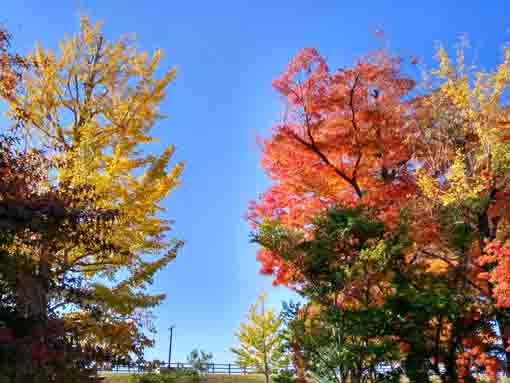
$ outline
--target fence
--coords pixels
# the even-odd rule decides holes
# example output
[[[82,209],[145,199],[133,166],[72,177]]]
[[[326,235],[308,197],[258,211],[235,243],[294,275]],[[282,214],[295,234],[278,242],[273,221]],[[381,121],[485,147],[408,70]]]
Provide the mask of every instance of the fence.
[[[234,363],[205,363],[199,366],[199,368],[189,363],[173,363],[169,364],[164,362],[159,363],[150,362],[146,363],[128,363],[120,364],[100,365],[96,367],[99,372],[140,373],[156,371],[162,368],[169,368],[176,371],[183,371],[198,370],[203,374],[234,375],[257,374],[261,372],[253,367],[241,367]],[[398,366],[384,365],[377,366],[377,372],[386,374]],[[294,371],[293,367],[290,364],[285,370],[290,371]]]
[[[143,373],[157,371],[162,368],[169,368],[176,371],[196,370],[195,366],[189,363],[173,363],[169,364],[164,362],[157,364],[159,363],[133,363],[117,364],[97,366],[97,372],[120,373]],[[234,363],[205,363],[200,366],[201,373],[209,375],[235,375],[256,374],[260,373],[256,368],[248,367],[241,367]],[[377,372],[382,373],[387,373],[399,366],[393,365],[381,365],[377,367]],[[286,371],[293,371],[292,366],[287,366]],[[480,376],[484,376],[482,373]]]
[[[163,368],[169,368],[173,370],[179,371],[194,370],[198,368],[189,363],[170,363],[172,364],[164,363],[157,364],[151,363],[127,363],[125,364],[115,364],[98,366],[98,371],[103,372],[148,372]],[[248,367],[241,367],[233,363],[205,363],[200,365],[198,369],[201,373],[206,374],[239,375],[237,374],[249,374],[260,373],[256,368]]]

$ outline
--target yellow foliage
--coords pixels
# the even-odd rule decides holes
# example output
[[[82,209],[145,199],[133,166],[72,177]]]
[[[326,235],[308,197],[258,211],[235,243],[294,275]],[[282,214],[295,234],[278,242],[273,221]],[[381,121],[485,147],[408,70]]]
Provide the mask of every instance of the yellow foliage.
[[[157,108],[165,95],[166,88],[175,75],[175,69],[165,71],[159,79],[155,76],[163,53],[159,50],[150,55],[146,52],[140,52],[124,39],[108,43],[102,35],[100,23],[92,24],[88,18],[80,18],[80,34],[67,38],[59,44],[59,53],[54,53],[38,44],[29,58],[33,68],[24,76],[24,91],[10,102],[10,117],[16,117],[23,111],[26,117],[24,123],[28,133],[38,142],[52,149],[54,157],[67,161],[69,165],[58,172],[54,182],[66,182],[76,185],[85,184],[92,185],[101,197],[97,204],[98,208],[116,208],[123,214],[115,224],[113,235],[117,243],[134,254],[152,253],[169,247],[171,243],[161,241],[161,237],[168,228],[168,223],[157,215],[162,211],[161,202],[178,184],[183,165],[179,163],[167,171],[174,152],[173,146],[166,147],[161,155],[145,154],[139,145],[155,141],[149,134],[151,127],[162,117]]]
[[[510,90],[510,49],[505,47],[503,61],[493,72],[476,71],[472,68],[466,68],[463,48],[458,48],[456,60],[452,60],[444,48],[440,47],[437,52],[438,68],[432,71],[430,77],[434,82],[431,93],[421,101],[420,107],[424,108],[431,117],[431,121],[423,129],[425,141],[429,145],[421,149],[421,154],[416,157],[421,168],[417,173],[417,182],[425,196],[444,205],[461,204],[466,200],[480,198],[488,187],[487,172],[510,170],[510,142],[507,138],[509,133],[500,125],[502,115],[509,114],[504,105],[504,92]]]

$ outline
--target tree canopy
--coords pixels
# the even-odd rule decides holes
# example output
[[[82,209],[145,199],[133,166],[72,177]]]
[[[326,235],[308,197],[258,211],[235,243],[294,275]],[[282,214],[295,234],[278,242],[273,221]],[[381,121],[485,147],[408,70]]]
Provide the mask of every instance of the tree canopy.
[[[273,275],[275,283],[291,287],[325,310],[347,313],[354,311],[372,315],[375,309],[390,314],[391,334],[400,345],[402,365],[413,382],[426,382],[431,374],[438,375],[444,383],[473,378],[480,371],[494,379],[499,371],[510,375],[510,351],[508,229],[508,152],[508,92],[510,84],[510,51],[506,47],[501,65],[491,71],[478,71],[465,64],[464,50],[460,46],[453,61],[444,48],[438,50],[438,66],[426,76],[425,87],[415,88],[415,81],[402,70],[402,60],[383,51],[365,57],[351,67],[330,71],[324,58],[314,49],[303,49],[272,84],[285,100],[286,116],[261,143],[262,153],[261,165],[273,182],[269,189],[250,204],[248,218],[254,228],[254,240],[262,245],[257,257],[263,274]],[[397,324],[399,316],[413,325],[405,327]],[[331,215],[331,210],[344,212]]]
[[[154,274],[174,259],[183,242],[169,237],[170,220],[163,218],[162,200],[178,185],[183,163],[170,166],[174,148],[168,145],[159,156],[143,148],[156,139],[149,134],[152,126],[163,117],[157,109],[176,71],[170,70],[155,78],[162,52],[157,51],[151,56],[137,50],[133,42],[123,39],[109,43],[101,33],[99,24],[92,24],[88,18],[80,18],[80,33],[62,40],[58,54],[37,45],[35,51],[21,60],[6,51],[6,43],[1,42],[2,96],[15,129],[10,131],[1,147],[3,183],[1,204],[8,205],[4,227],[10,229],[0,246],[3,256],[2,274],[16,277],[7,278],[8,296],[15,297],[15,323],[29,323],[24,332],[16,334],[17,381],[45,381],[55,376],[47,361],[55,359],[56,351],[83,350],[89,359],[128,358],[133,355],[142,355],[144,347],[153,344],[148,332],[152,331],[150,310],[164,300],[164,294],[148,294],[147,287],[153,282]],[[56,322],[61,335],[51,332]]]
[[[260,294],[257,299],[257,303],[250,306],[246,322],[241,325],[236,335],[239,341],[239,347],[234,347],[230,349],[237,359],[237,364],[241,367],[253,367],[265,375],[266,383],[268,383],[273,371],[288,367],[289,363],[288,357],[283,346],[282,319],[271,309],[266,308],[266,295]]]

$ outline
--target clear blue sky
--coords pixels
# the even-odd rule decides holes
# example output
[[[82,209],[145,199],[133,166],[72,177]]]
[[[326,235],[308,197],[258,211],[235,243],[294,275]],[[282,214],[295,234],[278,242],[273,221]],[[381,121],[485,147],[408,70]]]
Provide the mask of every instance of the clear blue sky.
[[[384,29],[392,50],[399,55],[431,58],[435,42],[440,41],[450,44],[462,33],[467,33],[477,50],[482,64],[490,67],[499,56],[501,44],[509,40],[510,4],[507,0],[349,1],[227,0],[205,1],[145,0],[3,0],[0,20],[14,35],[14,48],[26,53],[38,39],[44,46],[54,47],[64,34],[77,31],[79,11],[105,23],[104,32],[113,39],[123,33],[135,33],[140,47],[149,50],[163,48],[166,54],[162,66],[176,66],[179,74],[161,108],[170,117],[155,127],[154,134],[161,138],[161,146],[154,145],[154,151],[171,142],[177,146],[176,158],[186,161],[182,187],[165,201],[169,217],[176,220],[174,235],[185,240],[186,245],[175,261],[157,277],[153,290],[167,293],[167,301],[156,311],[158,332],[155,348],[147,351],[147,358],[167,359],[168,325],[176,325],[173,361],[184,361],[187,353],[195,346],[214,352],[216,363],[233,360],[228,350],[235,342],[233,334],[258,292],[264,289],[269,292],[270,303],[276,307],[292,295],[283,288],[273,289],[268,278],[259,275],[254,246],[249,244],[249,229],[243,218],[248,201],[266,188],[268,183],[259,167],[255,139],[257,134],[266,134],[283,109],[271,86],[271,81],[301,47],[316,47],[327,59],[331,68],[348,65],[357,57],[378,46],[372,32],[379,27]]]

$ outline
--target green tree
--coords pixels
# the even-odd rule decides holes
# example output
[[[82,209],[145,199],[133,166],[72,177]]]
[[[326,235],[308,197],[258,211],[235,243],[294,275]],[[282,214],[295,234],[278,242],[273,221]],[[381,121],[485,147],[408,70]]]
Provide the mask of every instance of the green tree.
[[[253,239],[269,251],[278,251],[284,260],[300,271],[302,278],[298,291],[307,303],[299,305],[285,305],[283,314],[286,324],[286,342],[289,348],[303,360],[305,370],[323,381],[339,383],[359,383],[369,379],[374,382],[389,381],[394,378],[378,370],[378,366],[399,361],[398,344],[393,336],[392,325],[393,313],[380,304],[385,281],[381,277],[391,272],[391,255],[396,250],[389,239],[384,242],[384,227],[381,222],[368,216],[362,209],[331,209],[327,214],[317,217],[310,228],[310,235],[306,238],[299,232],[287,229],[276,222],[267,222],[260,226]],[[344,262],[339,262],[338,248],[344,245]],[[399,372],[395,371],[393,375],[397,380]],[[364,281],[354,286],[353,281]]]
[[[266,294],[259,294],[256,304],[250,306],[246,324],[241,324],[240,328],[236,335],[241,345],[237,348],[231,348],[231,351],[236,355],[238,366],[245,367],[255,367],[259,371],[265,375],[266,383],[269,382],[273,370],[289,366],[289,360],[284,348],[284,339],[282,331],[282,319],[271,309],[266,309]]]
[[[191,364],[193,369],[199,372],[207,371],[208,367],[208,364],[212,363],[213,358],[213,354],[203,350],[195,349],[188,354],[187,359],[188,363]]]
[[[276,251],[295,269],[300,271],[302,281],[297,290],[308,302],[303,306],[288,306],[284,312],[289,346],[306,362],[306,370],[323,379],[332,382],[387,382],[397,379],[401,368],[413,382],[427,382],[431,373],[446,379],[438,361],[448,359],[448,349],[438,330],[442,318],[456,319],[459,315],[458,292],[448,286],[447,281],[431,273],[426,273],[421,266],[404,262],[404,255],[409,248],[407,233],[409,225],[402,216],[400,225],[391,236],[380,220],[373,217],[372,209],[359,207],[355,209],[338,207],[318,216],[309,227],[310,235],[305,238],[301,232],[285,228],[277,222],[267,222],[260,226],[253,239],[269,251]],[[386,373],[380,369],[382,365],[400,365],[399,369]]]

